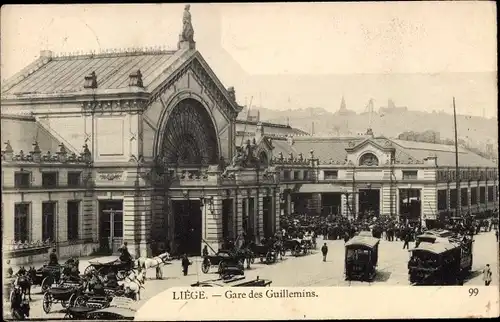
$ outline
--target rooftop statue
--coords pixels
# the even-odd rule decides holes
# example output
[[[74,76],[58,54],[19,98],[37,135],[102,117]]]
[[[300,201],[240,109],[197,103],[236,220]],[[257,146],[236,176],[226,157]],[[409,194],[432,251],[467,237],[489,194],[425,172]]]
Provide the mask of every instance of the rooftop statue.
[[[181,40],[184,41],[193,42],[194,40],[194,30],[191,21],[190,5],[186,5],[185,8],[183,16],[183,28],[181,36]]]

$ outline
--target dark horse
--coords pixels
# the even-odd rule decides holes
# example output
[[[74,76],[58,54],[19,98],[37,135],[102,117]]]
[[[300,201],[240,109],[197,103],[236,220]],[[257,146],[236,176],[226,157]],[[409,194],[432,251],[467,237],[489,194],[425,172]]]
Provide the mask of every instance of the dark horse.
[[[30,301],[32,300],[31,295],[31,290],[32,282],[30,277],[23,265],[19,270],[16,275],[16,278],[14,282],[14,288],[19,287],[21,293],[25,296],[27,295]],[[30,274],[31,272],[31,267],[30,269]]]
[[[11,310],[12,320],[24,320],[29,318],[30,306],[28,301],[26,301],[26,296],[23,292],[21,288],[15,285],[11,292],[10,299]]]

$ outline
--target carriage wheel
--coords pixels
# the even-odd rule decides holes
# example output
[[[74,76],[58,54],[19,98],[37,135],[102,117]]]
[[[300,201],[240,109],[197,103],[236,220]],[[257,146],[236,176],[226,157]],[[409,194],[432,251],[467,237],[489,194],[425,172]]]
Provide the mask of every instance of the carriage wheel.
[[[84,274],[87,275],[96,270],[94,266],[93,265],[89,265],[89,267],[88,265],[84,271]]]
[[[126,276],[126,272],[122,270],[119,270],[116,274],[117,280],[120,281],[124,280]]]
[[[75,302],[76,296],[77,296],[76,293],[72,293],[69,299],[69,307],[73,307]]]
[[[44,312],[47,314],[50,312],[53,300],[53,299],[50,293],[49,292],[45,292],[43,299],[43,303],[42,304]]]
[[[48,275],[50,276],[45,277],[42,282],[41,284],[41,288],[42,292],[46,292],[51,286],[54,282],[52,275]]]
[[[202,272],[206,274],[209,272],[210,267],[210,263],[206,262],[205,261],[202,265]]]
[[[79,296],[75,299],[74,304],[74,306],[77,307],[81,307],[85,305],[86,303],[86,301],[84,297],[83,296]]]
[[[218,273],[222,274],[220,273],[222,273],[225,266],[225,264],[222,260],[219,264],[218,271]]]

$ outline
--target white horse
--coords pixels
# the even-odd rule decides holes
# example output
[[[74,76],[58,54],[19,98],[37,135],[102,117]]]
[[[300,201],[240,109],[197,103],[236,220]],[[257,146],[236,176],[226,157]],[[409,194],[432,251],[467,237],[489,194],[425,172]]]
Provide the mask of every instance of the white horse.
[[[134,294],[135,300],[140,300],[140,289],[144,289],[145,277],[145,272],[137,272],[133,269],[130,274],[125,277],[124,281],[120,282],[124,287],[124,288],[127,293],[130,292]]]
[[[161,280],[163,276],[161,268],[169,262],[171,261],[171,257],[169,253],[167,252],[166,252],[152,258],[149,258],[141,257],[136,260],[136,264],[138,268],[140,271],[144,270],[145,276],[146,278],[147,270],[151,268],[155,268],[156,270],[156,278]]]

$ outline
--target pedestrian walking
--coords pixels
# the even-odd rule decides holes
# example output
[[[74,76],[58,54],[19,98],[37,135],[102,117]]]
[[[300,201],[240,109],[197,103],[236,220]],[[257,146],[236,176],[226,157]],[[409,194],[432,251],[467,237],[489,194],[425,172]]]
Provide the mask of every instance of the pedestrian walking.
[[[188,269],[191,264],[192,264],[189,260],[187,254],[184,254],[182,260],[182,265],[184,277],[188,275]]]
[[[498,228],[497,230],[495,230],[496,240],[498,243],[499,239],[499,233]]]
[[[407,231],[404,237],[404,242],[403,249],[409,249],[409,242],[411,238],[409,230],[408,233]]]
[[[328,251],[328,247],[326,243],[325,242],[321,249],[323,256],[323,262],[326,262],[326,259]]]
[[[492,280],[492,273],[489,264],[487,264],[483,270],[483,281],[485,282],[485,286],[489,286]]]

